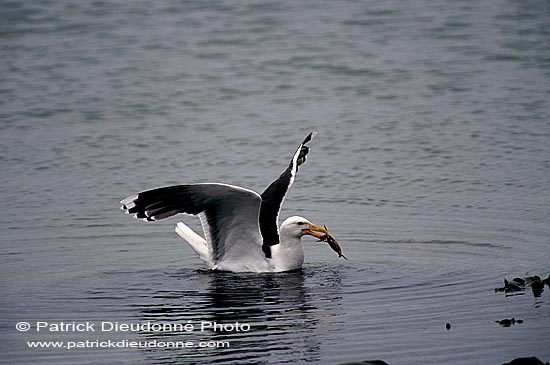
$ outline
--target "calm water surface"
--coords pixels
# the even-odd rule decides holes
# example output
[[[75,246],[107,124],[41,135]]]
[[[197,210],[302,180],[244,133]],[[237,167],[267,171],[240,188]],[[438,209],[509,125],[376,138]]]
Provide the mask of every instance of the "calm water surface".
[[[550,197],[550,2],[542,1],[359,2],[253,1],[92,1],[0,1],[0,197],[1,259],[0,361],[9,364],[259,364],[306,363],[332,364],[379,359],[393,364],[500,364],[521,356],[535,356],[550,362],[550,288],[534,295],[530,289],[512,295],[493,291],[508,277],[550,274]],[[132,193],[162,185],[196,182],[226,182],[262,191],[284,168],[298,144],[311,129],[320,132],[280,216],[300,215],[328,227],[341,243],[349,262],[338,258],[327,246],[305,238],[306,261],[301,272],[259,275],[210,273],[173,231],[176,219],[149,224],[133,220],[118,210],[118,201]],[[175,331],[17,332],[14,325],[19,321],[153,323],[245,323],[250,331]],[[123,348],[31,349],[26,341],[222,341],[231,346],[214,349]],[[494,321],[514,317],[525,322],[504,328]],[[180,217],[197,230],[197,218]]]

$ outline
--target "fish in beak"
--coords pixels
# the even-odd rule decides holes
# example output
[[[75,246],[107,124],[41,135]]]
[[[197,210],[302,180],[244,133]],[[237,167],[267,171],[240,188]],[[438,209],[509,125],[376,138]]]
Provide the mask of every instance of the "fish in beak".
[[[349,260],[343,254],[340,246],[338,242],[330,235],[326,226],[322,227],[318,226],[312,224],[311,226],[302,230],[302,233],[305,234],[310,235],[317,238],[321,241],[327,242],[332,249],[342,258]],[[320,232],[324,234],[316,233]]]
[[[322,227],[312,224],[308,224],[308,227],[301,230],[303,236],[304,235],[308,235],[312,236],[321,240],[327,235],[329,234],[326,228]]]

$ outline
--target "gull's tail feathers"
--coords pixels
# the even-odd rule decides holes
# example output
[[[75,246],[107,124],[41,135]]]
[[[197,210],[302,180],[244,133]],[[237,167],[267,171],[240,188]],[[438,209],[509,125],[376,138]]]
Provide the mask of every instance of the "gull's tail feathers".
[[[206,240],[182,222],[178,222],[176,226],[175,230],[178,235],[187,242],[200,258],[202,260],[206,263],[209,268],[213,266]]]

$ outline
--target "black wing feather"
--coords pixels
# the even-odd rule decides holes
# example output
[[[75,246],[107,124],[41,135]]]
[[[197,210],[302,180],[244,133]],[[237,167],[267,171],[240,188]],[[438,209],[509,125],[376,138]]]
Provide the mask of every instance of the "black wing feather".
[[[260,214],[259,223],[263,241],[262,249],[267,258],[271,258],[271,246],[279,244],[280,240],[278,230],[278,216],[284,200],[293,182],[293,171],[297,172],[299,166],[305,162],[310,148],[305,145],[315,137],[316,132],[311,132],[303,141],[291,160],[289,165],[281,175],[267,187],[265,191],[261,194],[262,202],[260,210]]]

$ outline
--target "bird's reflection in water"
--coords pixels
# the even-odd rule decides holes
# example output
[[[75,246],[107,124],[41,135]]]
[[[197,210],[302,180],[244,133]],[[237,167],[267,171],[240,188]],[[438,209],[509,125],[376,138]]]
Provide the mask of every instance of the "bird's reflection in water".
[[[184,357],[188,363],[212,363],[216,362],[231,363],[254,363],[268,359],[300,359],[312,361],[320,358],[321,341],[314,336],[320,318],[326,317],[327,313],[319,309],[315,303],[319,302],[319,290],[323,291],[324,287],[309,288],[305,283],[313,277],[313,282],[328,280],[323,272],[316,270],[281,273],[250,274],[204,271],[183,271],[173,275],[184,284],[180,290],[169,291],[158,290],[153,297],[156,302],[140,307],[142,322],[194,324],[194,331],[142,333],[141,336],[149,340],[206,342],[222,344],[223,347],[209,348],[180,348],[167,350],[149,349],[147,355],[153,363],[162,364],[174,363],[179,357]],[[339,296],[321,296],[321,300],[330,302],[332,307]],[[340,283],[340,278],[332,272],[330,280],[334,283]]]

